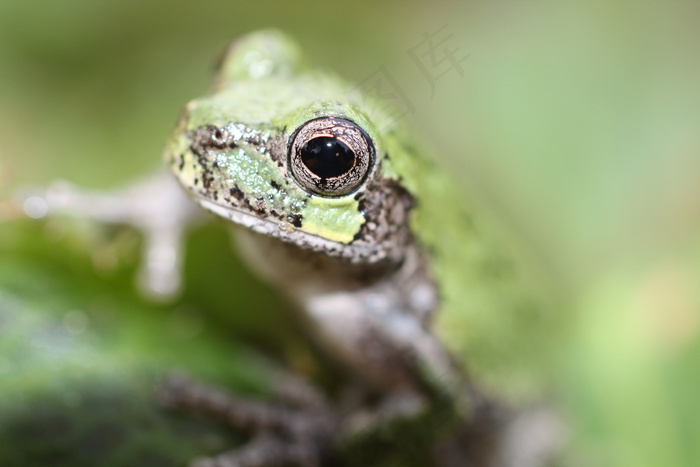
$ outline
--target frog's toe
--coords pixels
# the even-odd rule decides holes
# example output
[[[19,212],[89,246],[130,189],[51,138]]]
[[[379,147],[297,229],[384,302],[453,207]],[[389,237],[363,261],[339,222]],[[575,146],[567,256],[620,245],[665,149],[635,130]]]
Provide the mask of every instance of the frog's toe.
[[[125,225],[132,227],[144,235],[143,254],[144,259],[139,275],[139,286],[144,295],[157,301],[166,301],[175,297],[180,289],[183,252],[183,236],[187,229],[201,221],[202,216],[199,210],[187,197],[173,177],[163,171],[141,181],[122,188],[109,191],[85,190],[63,181],[56,181],[46,188],[21,190],[9,202],[0,204],[0,219],[16,217],[21,211],[29,218],[37,219],[58,216],[67,216],[101,223]]]

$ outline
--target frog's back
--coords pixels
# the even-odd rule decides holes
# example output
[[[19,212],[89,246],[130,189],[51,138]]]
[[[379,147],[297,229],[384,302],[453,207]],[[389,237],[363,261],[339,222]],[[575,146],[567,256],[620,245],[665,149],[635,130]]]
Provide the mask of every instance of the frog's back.
[[[514,254],[502,240],[484,218],[479,215],[458,187],[459,182],[438,167],[434,161],[423,154],[410,141],[410,137],[396,133],[387,135],[385,145],[393,166],[405,186],[417,199],[412,220],[415,234],[430,258],[429,268],[438,285],[441,303],[433,318],[434,330],[478,382],[497,392],[517,397],[537,389],[534,384],[542,378],[532,372],[541,366],[538,360],[541,350],[543,326],[543,309]]]

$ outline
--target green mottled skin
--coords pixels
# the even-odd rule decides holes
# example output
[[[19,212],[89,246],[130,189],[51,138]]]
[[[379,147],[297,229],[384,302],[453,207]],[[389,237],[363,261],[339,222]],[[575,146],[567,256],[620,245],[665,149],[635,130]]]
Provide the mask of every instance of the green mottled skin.
[[[222,126],[232,121],[245,122],[271,136],[282,135],[284,141],[302,123],[318,116],[338,116],[355,121],[369,134],[376,146],[383,177],[397,180],[416,200],[410,225],[421,246],[429,253],[429,270],[439,289],[441,301],[433,322],[436,334],[479,382],[495,392],[515,394],[534,382],[527,362],[534,356],[540,319],[539,312],[512,261],[490,232],[482,226],[472,213],[472,207],[457,188],[457,181],[449,177],[417,149],[409,132],[400,126],[403,122],[392,120],[369,95],[359,102],[349,99],[352,86],[329,74],[305,68],[297,45],[275,32],[262,32],[248,37],[224,62],[210,95],[190,103],[166,150],[166,158],[174,167],[181,163],[176,156],[185,153],[184,170],[175,170],[183,185],[192,186],[195,175],[187,168],[195,162],[186,150],[189,142],[185,134],[204,125]],[[337,198],[325,198],[311,195],[283,176],[267,159],[234,148],[226,153],[230,177],[237,180],[244,191],[267,191],[278,212],[303,215],[302,231],[343,244],[350,243],[364,221],[352,194]]]
[[[323,111],[323,115],[329,115],[328,107],[337,107],[338,116],[350,115],[361,122],[365,118],[350,107],[340,105],[334,100],[344,88],[344,84],[323,74],[309,73],[295,78],[289,77],[282,80],[278,76],[251,81],[244,87],[239,86],[224,90],[212,96],[194,101],[188,105],[188,117],[185,128],[178,128],[175,133],[177,139],[171,142],[166,151],[166,155],[185,153],[185,168],[191,165],[190,154],[182,149],[189,144],[184,133],[205,125],[225,125],[231,121],[266,122],[275,129],[287,135],[302,122],[312,119]],[[305,209],[296,209],[302,201],[310,198],[309,194],[283,177],[273,168],[264,166],[267,160],[252,158],[238,150],[231,150],[228,155],[231,159],[231,169],[244,183],[250,191],[265,191],[265,187],[272,181],[280,185],[285,194],[275,196],[284,206],[279,207],[280,211],[286,209],[303,215],[309,222],[303,228],[309,233],[348,243],[359,229],[364,219],[358,214],[358,205],[352,196],[332,199],[312,197]],[[192,176],[179,170],[178,174],[185,185],[193,185]],[[315,99],[327,102],[323,107],[309,107],[307,103]],[[289,84],[291,79],[295,80],[291,86],[281,86],[282,82]],[[259,96],[274,96],[274,98],[263,99]],[[219,109],[228,109],[223,115]],[[228,103],[234,101],[235,107]]]

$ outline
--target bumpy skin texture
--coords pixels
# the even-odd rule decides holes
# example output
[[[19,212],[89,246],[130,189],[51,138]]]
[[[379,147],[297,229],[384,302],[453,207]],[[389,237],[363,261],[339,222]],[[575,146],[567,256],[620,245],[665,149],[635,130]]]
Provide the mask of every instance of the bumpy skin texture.
[[[327,73],[306,69],[296,44],[274,30],[252,34],[234,43],[224,58],[209,95],[188,103],[167,147],[164,157],[181,183],[199,205],[263,236],[241,233],[254,266],[296,298],[307,311],[329,294],[349,293],[361,289],[384,295],[398,314],[417,316],[422,327],[443,344],[490,392],[513,395],[532,382],[528,360],[535,352],[541,315],[510,259],[489,233],[478,224],[456,186],[414,147],[408,134],[369,96],[350,100],[352,87]],[[322,197],[303,189],[290,173],[288,152],[295,132],[310,119],[335,116],[356,123],[370,138],[376,155],[365,182],[355,191],[340,197]],[[437,364],[427,375],[449,386],[451,365],[431,350],[419,366]],[[332,323],[313,330],[330,346],[338,347]],[[364,340],[357,336],[339,352],[358,366],[368,365],[367,358],[356,359],[349,348]],[[326,319],[312,311],[310,320],[317,323]],[[358,315],[348,319],[347,325],[366,319]],[[337,312],[335,327],[342,326],[342,312]],[[385,322],[379,326],[402,326]]]

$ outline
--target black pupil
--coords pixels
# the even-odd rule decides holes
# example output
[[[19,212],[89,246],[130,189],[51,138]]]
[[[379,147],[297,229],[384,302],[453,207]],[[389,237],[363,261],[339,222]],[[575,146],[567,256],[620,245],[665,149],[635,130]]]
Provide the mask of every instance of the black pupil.
[[[307,168],[316,175],[322,178],[332,178],[345,174],[351,170],[355,163],[355,154],[344,142],[336,138],[323,136],[309,140],[300,150],[301,159]]]

